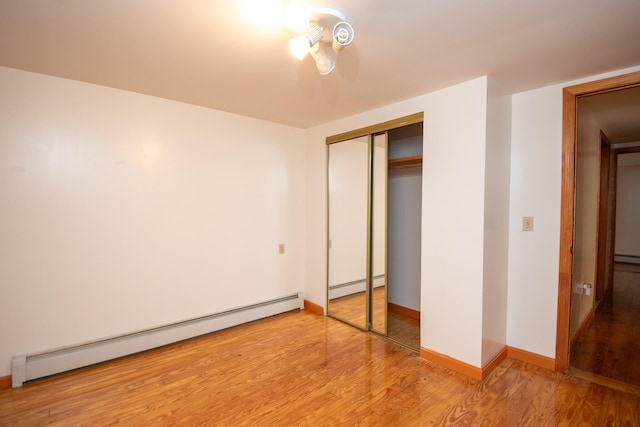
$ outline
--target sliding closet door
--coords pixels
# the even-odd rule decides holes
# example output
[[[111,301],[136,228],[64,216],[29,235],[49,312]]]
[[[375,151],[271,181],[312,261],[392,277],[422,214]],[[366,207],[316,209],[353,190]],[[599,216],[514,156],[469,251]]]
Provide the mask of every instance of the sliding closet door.
[[[419,297],[420,275],[419,268],[420,248],[407,247],[397,254],[389,248],[390,230],[394,230],[396,240],[410,237],[412,242],[420,242],[420,225],[411,224],[407,227],[398,227],[405,219],[401,210],[391,209],[391,204],[406,204],[406,200],[391,199],[390,184],[401,181],[391,181],[392,168],[413,168],[403,174],[413,176],[421,172],[422,113],[410,116],[327,138],[328,219],[327,312],[331,316],[360,328],[371,331],[417,350],[419,346]],[[419,155],[390,159],[392,139],[406,134],[405,128],[420,133],[410,137],[420,141]],[[412,265],[408,280],[400,270],[405,266],[396,260],[409,259],[418,259],[418,271]],[[418,287],[418,294],[411,293],[408,301],[402,287],[408,284]],[[421,206],[421,194],[414,195],[408,206]],[[393,279],[390,273],[392,259],[396,272]],[[406,323],[411,323],[412,330],[407,334]],[[419,208],[411,218],[420,218]]]
[[[368,309],[367,284],[369,267],[368,252],[369,220],[369,136],[335,143],[328,145],[328,314],[363,329],[368,329],[367,313]]]
[[[371,266],[372,290],[370,294],[371,320],[370,329],[383,335],[387,335],[387,136],[386,132],[372,136],[372,164],[373,168],[371,172],[372,179],[371,194]]]

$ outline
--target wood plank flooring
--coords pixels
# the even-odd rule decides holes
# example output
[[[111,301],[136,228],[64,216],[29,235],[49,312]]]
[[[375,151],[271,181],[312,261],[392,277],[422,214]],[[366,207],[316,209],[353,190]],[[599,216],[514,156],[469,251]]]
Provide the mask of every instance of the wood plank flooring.
[[[402,343],[419,351],[420,347],[420,327],[419,320],[394,311],[388,311],[387,315],[388,331],[388,337],[398,342]]]
[[[604,296],[595,312],[594,318],[572,350],[571,365],[574,369],[601,376],[616,381],[635,386],[640,389],[640,266],[625,264],[615,264],[613,287],[611,292]]]
[[[507,358],[482,382],[475,381],[421,359],[414,352],[330,318],[303,311],[296,311],[75,372],[27,384],[21,388],[0,392],[0,426],[41,426],[46,424],[62,426],[101,426],[118,424],[126,426],[203,425],[228,426],[242,425],[261,426],[417,426],[474,425],[497,426],[620,425],[637,426],[640,418],[640,398],[580,379],[560,374]]]
[[[377,332],[383,334],[386,328],[388,337],[396,341],[404,344],[418,351],[420,347],[420,327],[419,320],[411,318],[405,315],[386,310],[387,319],[385,325],[385,305],[387,305],[386,289],[384,287],[374,288],[372,300],[373,308],[373,329]],[[330,301],[329,312],[332,316],[351,323],[363,329],[366,329],[366,292],[360,292]]]

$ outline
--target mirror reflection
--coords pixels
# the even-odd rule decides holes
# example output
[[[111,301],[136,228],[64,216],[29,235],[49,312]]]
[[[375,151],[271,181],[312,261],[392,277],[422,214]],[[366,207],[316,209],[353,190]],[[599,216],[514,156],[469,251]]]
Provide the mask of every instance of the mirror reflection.
[[[364,137],[328,145],[328,221],[329,225],[328,236],[328,313],[333,316],[363,329],[367,329],[367,294],[366,290],[367,268],[368,189],[369,137]]]

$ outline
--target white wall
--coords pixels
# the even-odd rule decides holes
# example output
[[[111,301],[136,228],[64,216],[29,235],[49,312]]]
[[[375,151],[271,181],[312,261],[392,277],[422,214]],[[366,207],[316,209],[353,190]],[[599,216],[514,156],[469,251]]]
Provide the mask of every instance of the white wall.
[[[365,281],[367,272],[367,229],[369,218],[368,204],[369,178],[369,136],[327,145],[329,152],[329,222],[331,246],[329,252],[329,285],[333,286],[358,281]],[[374,139],[374,143],[373,224],[373,277],[385,276],[386,208],[386,135],[377,135]],[[385,284],[382,277],[380,283]],[[340,296],[346,295],[341,292]]]
[[[511,118],[511,96],[494,79],[489,79],[487,97],[487,136],[486,141],[485,208],[484,217],[483,325],[482,366],[486,364],[498,353],[504,349],[506,341],[508,267],[510,164]]]
[[[481,366],[482,331],[483,263],[485,154],[487,94],[487,77],[477,79],[430,94],[425,109],[423,173],[422,273],[421,342],[422,346],[475,366]]]
[[[369,139],[365,137],[333,144],[329,146],[329,189],[331,196],[329,206],[331,220],[329,238],[331,242],[330,254],[329,285],[332,286],[355,281],[365,280],[367,273],[367,258],[368,176],[369,146]]]
[[[388,302],[420,311],[421,268],[422,174],[422,167],[409,168],[391,169],[388,176],[388,237],[387,241],[389,254],[388,269]],[[422,122],[408,128],[406,127],[395,130],[389,131],[389,158],[392,159],[418,155],[422,155]]]
[[[618,169],[616,199],[616,227],[615,254],[633,255],[640,257],[640,153],[627,153],[618,156]],[[625,262],[629,262],[640,263],[640,258],[623,258]]]
[[[324,146],[325,137],[422,111],[425,115],[423,147],[422,218],[421,346],[477,366],[481,364],[482,328],[482,290],[484,210],[484,161],[487,79],[483,77],[436,92],[313,128],[307,130],[307,279],[306,296],[317,304],[325,305],[326,283],[326,243],[323,238],[326,228],[326,178]]]
[[[303,289],[305,273],[305,160],[304,131],[293,128],[139,94],[0,67],[0,287],[0,376],[9,375],[11,357],[147,328],[286,295]],[[278,256],[278,243],[286,244],[286,253]]]
[[[392,303],[418,311],[420,310],[421,264],[421,211],[422,177],[421,168],[404,168],[389,170],[389,194],[388,213],[389,217],[388,234],[388,248],[389,252],[388,273],[388,301]]]
[[[559,251],[562,142],[562,91],[563,87],[640,70],[636,67],[565,83],[545,87],[516,94],[512,98],[512,117],[509,242],[507,345],[554,358],[556,342]],[[534,216],[534,232],[522,232],[522,216]]]

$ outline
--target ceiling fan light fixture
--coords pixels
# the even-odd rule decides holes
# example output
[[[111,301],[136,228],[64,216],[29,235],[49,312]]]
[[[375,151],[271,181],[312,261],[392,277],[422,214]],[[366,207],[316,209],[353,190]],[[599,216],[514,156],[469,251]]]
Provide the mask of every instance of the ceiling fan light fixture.
[[[289,40],[289,49],[292,55],[302,60],[309,52],[314,59],[318,72],[322,75],[327,75],[334,69],[335,65],[336,56],[334,52],[339,52],[353,41],[354,35],[354,29],[347,21],[345,14],[338,10],[330,7],[319,7],[308,10],[306,21],[309,29],[305,32]],[[332,33],[324,38],[324,29],[319,25],[328,26],[332,19],[334,23]],[[332,47],[333,53],[329,48],[330,44]]]

